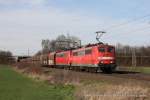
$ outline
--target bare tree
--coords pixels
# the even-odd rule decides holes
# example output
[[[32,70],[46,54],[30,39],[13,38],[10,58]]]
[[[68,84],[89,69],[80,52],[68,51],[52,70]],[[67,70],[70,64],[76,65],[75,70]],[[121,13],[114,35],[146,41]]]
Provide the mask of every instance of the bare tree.
[[[62,34],[63,35],[59,35],[55,40],[51,40],[45,39],[47,40],[42,40],[42,44],[41,42],[42,46],[42,50],[44,54],[45,53],[61,50],[64,50],[79,46],[80,46],[81,43],[80,42],[79,38],[78,38],[74,36],[70,36],[69,34],[66,36]]]

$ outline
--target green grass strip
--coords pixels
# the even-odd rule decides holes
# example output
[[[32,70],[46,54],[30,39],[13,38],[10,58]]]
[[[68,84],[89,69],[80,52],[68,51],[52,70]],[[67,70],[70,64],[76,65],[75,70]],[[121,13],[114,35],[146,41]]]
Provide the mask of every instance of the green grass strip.
[[[37,82],[14,71],[9,67],[4,65],[0,65],[0,100],[73,100],[73,90],[74,90],[73,86],[55,85],[49,85],[43,82]]]

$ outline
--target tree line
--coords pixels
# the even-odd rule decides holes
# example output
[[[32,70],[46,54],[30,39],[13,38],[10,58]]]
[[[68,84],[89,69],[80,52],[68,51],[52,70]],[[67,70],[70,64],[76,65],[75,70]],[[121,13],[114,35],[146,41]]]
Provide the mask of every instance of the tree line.
[[[117,44],[116,47],[116,52],[117,56],[132,56],[133,54],[137,56],[150,56],[150,46],[131,46],[127,45]]]
[[[127,45],[117,44],[116,47],[116,52],[117,64],[120,66],[150,66],[150,46],[131,46]]]
[[[9,64],[13,62],[14,60],[13,55],[10,51],[6,51],[0,50],[0,64]]]

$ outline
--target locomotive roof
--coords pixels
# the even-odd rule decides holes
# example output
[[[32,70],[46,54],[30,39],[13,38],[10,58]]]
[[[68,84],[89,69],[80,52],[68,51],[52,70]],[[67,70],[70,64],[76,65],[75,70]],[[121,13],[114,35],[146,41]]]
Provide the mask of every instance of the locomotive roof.
[[[76,48],[72,48],[60,51],[55,52],[57,53],[66,52],[70,50],[74,50],[83,49],[95,46],[109,46],[114,47],[111,45],[101,43],[97,43],[95,44],[90,44]]]

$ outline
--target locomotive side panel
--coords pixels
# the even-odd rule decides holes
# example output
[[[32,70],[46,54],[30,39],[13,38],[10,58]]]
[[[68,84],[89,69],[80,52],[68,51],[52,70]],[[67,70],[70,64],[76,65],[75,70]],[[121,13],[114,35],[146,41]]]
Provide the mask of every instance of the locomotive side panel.
[[[71,61],[72,65],[76,66],[80,66],[93,67],[97,67],[95,64],[95,58],[97,55],[95,52],[95,51],[94,47],[86,47],[88,48],[84,48],[77,50],[72,51],[73,55],[72,53],[72,63]]]
[[[66,51],[62,52],[56,53],[56,58],[55,59],[56,65],[70,65],[71,55],[70,51]]]

